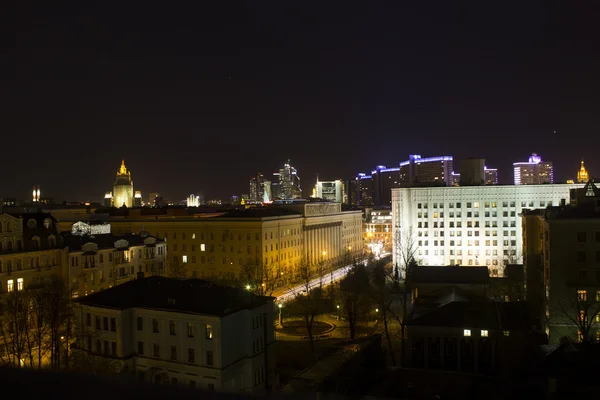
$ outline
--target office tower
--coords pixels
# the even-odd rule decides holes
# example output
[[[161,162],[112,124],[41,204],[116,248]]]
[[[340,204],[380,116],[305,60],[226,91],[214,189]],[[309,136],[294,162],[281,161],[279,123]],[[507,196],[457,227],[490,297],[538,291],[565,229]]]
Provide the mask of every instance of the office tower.
[[[489,168],[486,166],[484,167],[485,179],[485,184],[488,185],[497,185],[498,183],[498,170],[494,168]]]
[[[400,179],[399,175],[400,167],[391,168],[387,168],[381,165],[376,167],[376,169],[371,172],[373,183],[373,203],[378,206],[390,206],[391,202],[391,189],[399,186]]]
[[[538,319],[544,323],[551,344],[558,344],[562,337],[568,337],[574,341],[584,341],[597,342],[600,337],[600,242],[600,191],[592,181],[584,185],[568,185],[580,187],[571,190],[571,202],[541,210],[532,210],[523,213],[524,268],[525,272],[527,301],[531,304]]]
[[[514,185],[532,185],[552,183],[554,182],[552,162],[543,162],[540,156],[534,153],[529,158],[528,162],[518,162],[513,164],[514,170]]]
[[[41,196],[40,186],[38,185],[37,185],[33,187],[32,200],[35,204],[35,202],[40,202]]]
[[[317,177],[316,185],[314,190],[316,199],[318,198],[338,203],[342,203],[344,196],[344,185],[341,180],[329,181],[319,181]]]
[[[443,185],[452,186],[453,158],[450,156],[423,158],[419,155],[410,155],[409,160],[399,163],[399,182],[401,186],[422,185]]]
[[[373,193],[373,179],[371,175],[367,175],[363,173],[359,173],[356,179],[356,183],[357,205],[365,206],[369,206],[374,204]]]
[[[346,193],[347,200],[347,204],[355,206],[359,205],[358,188],[359,177],[358,176],[348,181],[347,190],[346,188],[347,194]]]
[[[409,238],[418,249],[415,258],[424,265],[487,265],[492,275],[501,275],[503,264],[520,262],[522,254],[522,234],[520,213],[525,209],[545,208],[550,205],[558,205],[563,200],[568,201],[570,194],[569,190],[578,185],[547,184],[549,185],[513,186],[494,185],[471,187],[467,186],[451,187],[420,187],[392,189],[392,202],[394,238],[394,262],[398,262],[405,242]]]
[[[274,173],[274,180],[272,186],[272,195],[271,200],[276,199],[280,199],[284,200],[291,199],[298,199],[302,197],[302,192],[300,184],[300,179],[296,169],[290,163],[290,159],[282,168],[280,168],[278,173]]]
[[[187,198],[187,207],[199,207],[200,205],[200,200],[198,195],[192,194]]]
[[[136,207],[142,207],[142,195],[141,191],[135,191],[133,199],[133,206]]]
[[[259,172],[256,176],[251,178],[250,183],[250,189],[249,200],[252,202],[260,203],[264,202],[266,196],[269,202],[272,198],[271,191],[271,181],[265,180],[263,174]]]
[[[589,175],[587,170],[586,170],[584,165],[584,161],[582,159],[580,169],[577,173],[577,183],[587,183],[589,179]]]

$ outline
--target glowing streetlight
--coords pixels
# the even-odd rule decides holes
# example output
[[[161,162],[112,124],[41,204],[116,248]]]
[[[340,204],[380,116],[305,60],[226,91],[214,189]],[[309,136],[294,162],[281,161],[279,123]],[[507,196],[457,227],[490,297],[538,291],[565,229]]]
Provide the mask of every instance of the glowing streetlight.
[[[282,328],[283,327],[282,318],[282,304],[280,303],[278,304],[279,310],[279,324]]]
[[[246,290],[250,290],[251,286],[250,285],[246,285]]]
[[[341,319],[340,318],[340,305],[335,306],[337,307],[337,320]]]
[[[375,312],[378,313],[379,311],[378,307],[377,309],[376,307]]]

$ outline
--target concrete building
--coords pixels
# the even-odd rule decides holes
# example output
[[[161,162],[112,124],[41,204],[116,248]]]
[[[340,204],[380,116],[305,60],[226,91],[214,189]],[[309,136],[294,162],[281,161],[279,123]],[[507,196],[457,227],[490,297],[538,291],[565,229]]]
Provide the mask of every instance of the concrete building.
[[[498,170],[494,168],[489,168],[486,166],[484,167],[485,179],[485,184],[488,185],[497,185],[498,183]]]
[[[165,238],[168,244],[169,264],[184,263],[188,276],[202,278],[238,279],[242,265],[259,262],[274,266],[287,277],[304,258],[312,265],[334,262],[349,252],[362,253],[362,211],[342,211],[340,203],[326,203],[299,201],[290,201],[286,203],[276,204],[267,207],[200,215],[184,215],[161,218],[154,215],[143,215],[139,214],[109,219],[113,232],[123,234],[145,230],[158,238]]]
[[[529,158],[528,162],[521,162],[513,163],[514,173],[514,185],[534,185],[554,183],[553,167],[552,162],[543,162],[540,156],[534,153]]]
[[[545,210],[526,210],[522,215],[523,222],[524,260],[527,299],[531,304],[538,318],[545,323],[545,328],[551,343],[557,344],[564,335],[574,340],[600,341],[600,190],[591,182],[583,187],[572,191],[571,204],[549,208]]]
[[[356,182],[355,189],[356,187],[356,205],[366,206],[370,206],[374,205],[373,179],[372,175],[367,175],[363,173],[359,173],[357,177],[355,178]]]
[[[410,155],[408,160],[399,163],[399,181],[401,186],[418,185],[435,185],[448,186],[452,185],[453,159],[451,156],[447,156],[423,158],[419,155]]]
[[[341,180],[329,181],[319,181],[317,177],[317,181],[315,187],[315,197],[321,199],[338,203],[343,203],[344,195],[344,191],[345,191],[343,182]]]
[[[62,247],[62,240],[58,223],[51,215],[44,213],[27,213],[11,215],[5,213],[0,215],[0,293],[24,290],[27,286],[41,284],[53,274],[68,279],[68,271],[65,254]]]
[[[391,189],[400,186],[400,167],[391,168],[387,168],[384,166],[377,166],[377,168],[371,172],[373,184],[373,204],[378,206],[387,207],[391,206]]]
[[[78,223],[76,230],[81,234],[68,234],[64,236],[64,244],[66,248],[71,279],[70,284],[71,296],[75,298],[87,295],[116,286],[133,279],[146,276],[166,275],[167,246],[164,241],[151,236],[146,233],[140,234],[114,235],[110,233],[88,235],[84,229],[79,229],[82,223]]]
[[[551,184],[547,185],[484,186],[468,187],[420,187],[392,189],[392,203],[394,246],[393,257],[395,264],[399,260],[402,249],[399,245],[409,240],[417,247],[416,260],[423,265],[487,265],[493,277],[501,274],[503,265],[519,263],[522,256],[522,228],[520,214],[523,209],[545,208],[551,205],[558,205],[569,198],[571,189],[583,185]]]
[[[460,160],[460,186],[479,186],[485,184],[485,159],[470,158],[466,159]]]
[[[103,361],[102,365],[110,365],[113,371],[125,371],[141,379],[155,383],[179,385],[211,391],[234,392],[260,392],[276,385],[274,343],[273,298],[255,296],[245,290],[220,286],[201,280],[186,280],[152,277],[134,281],[76,300],[75,305],[77,340],[77,352],[84,356]]]

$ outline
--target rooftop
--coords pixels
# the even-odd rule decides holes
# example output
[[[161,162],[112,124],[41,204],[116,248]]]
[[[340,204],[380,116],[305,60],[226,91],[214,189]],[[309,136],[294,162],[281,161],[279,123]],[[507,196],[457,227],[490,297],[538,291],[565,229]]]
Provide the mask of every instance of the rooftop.
[[[300,216],[301,213],[291,210],[287,208],[277,207],[257,207],[241,210],[232,210],[225,213],[215,218],[267,218],[271,217],[294,216]]]
[[[454,266],[415,266],[412,272],[412,280],[414,284],[427,283],[462,284],[490,284],[488,268],[485,266],[462,267]]]
[[[417,315],[407,323],[411,326],[424,326],[447,327],[514,330],[515,329],[528,329],[530,325],[526,302],[502,302],[480,301],[454,301],[432,310],[422,315]]]
[[[143,279],[132,280],[118,286],[77,299],[76,302],[84,305],[118,309],[141,308],[187,313],[218,316],[222,317],[245,309],[252,309],[273,301],[273,297],[256,296],[243,289],[218,285],[208,281],[197,279],[181,279],[167,278],[155,276]]]
[[[89,235],[85,236],[73,235],[70,233],[63,233],[63,237],[64,245],[68,247],[70,252],[73,251],[81,251],[83,246],[88,243],[95,243],[98,247],[98,249],[110,249],[114,248],[114,243],[119,240],[126,240],[129,242],[129,246],[139,246],[143,245],[145,240],[149,237],[155,238],[157,243],[159,243],[163,241],[152,236],[147,235],[125,234],[123,235],[107,234]]]

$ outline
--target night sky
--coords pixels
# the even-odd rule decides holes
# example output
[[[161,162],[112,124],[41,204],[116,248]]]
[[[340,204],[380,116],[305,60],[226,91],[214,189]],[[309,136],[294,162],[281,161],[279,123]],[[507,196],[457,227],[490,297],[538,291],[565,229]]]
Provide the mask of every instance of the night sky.
[[[298,169],[307,196],[318,172],[321,179],[346,178],[380,164],[391,166],[413,154],[487,158],[489,167],[498,167],[502,184],[512,180],[511,162],[526,160],[533,151],[554,162],[557,180],[573,178],[583,156],[592,174],[600,175],[600,162],[596,157],[600,143],[600,45],[596,10],[577,8],[570,1],[560,7],[537,1],[503,2],[418,2],[408,7],[403,1],[332,2],[198,1],[185,8],[182,2],[97,2],[96,7],[80,1],[63,7],[61,2],[40,2],[43,6],[2,10],[4,44],[0,49],[0,129],[2,136],[0,196],[29,198],[32,185],[40,183],[43,195],[59,200],[100,200],[112,184],[122,157],[131,171],[136,190],[161,192],[170,199],[182,199],[190,193],[203,190],[207,199],[248,192],[248,179],[258,171],[271,175],[288,157]]]

